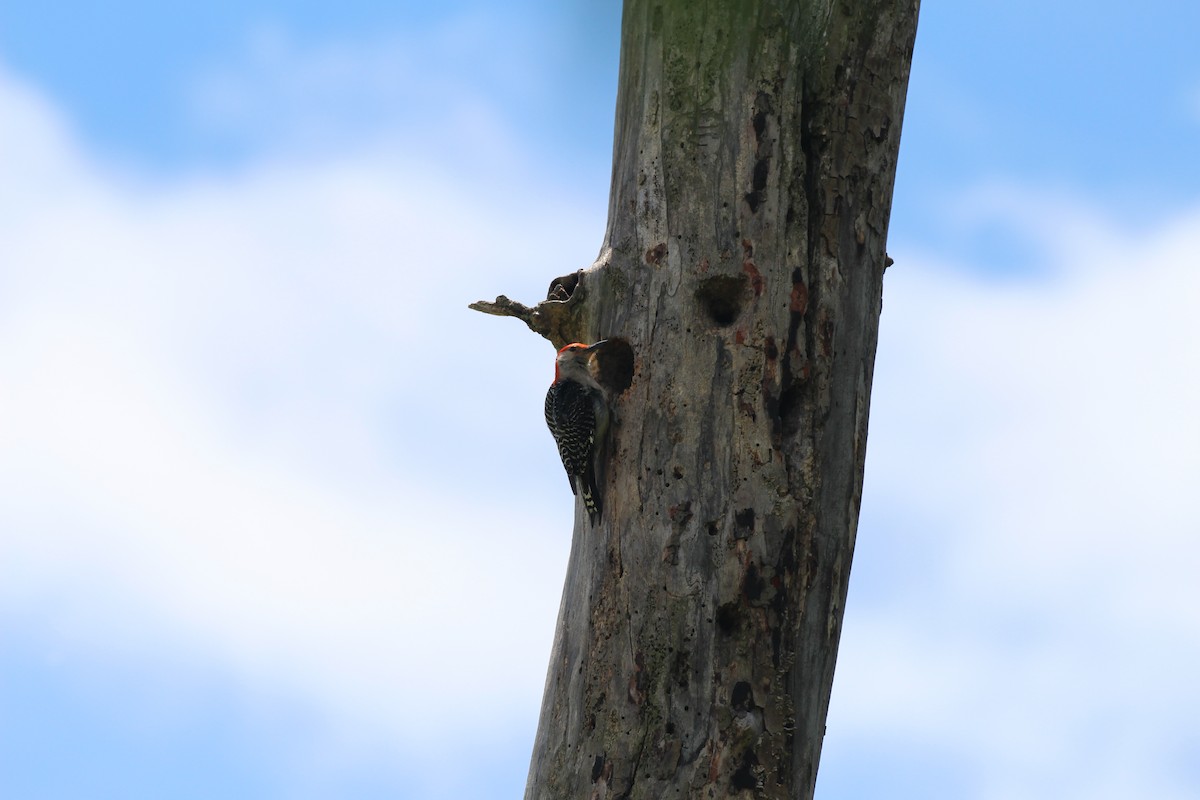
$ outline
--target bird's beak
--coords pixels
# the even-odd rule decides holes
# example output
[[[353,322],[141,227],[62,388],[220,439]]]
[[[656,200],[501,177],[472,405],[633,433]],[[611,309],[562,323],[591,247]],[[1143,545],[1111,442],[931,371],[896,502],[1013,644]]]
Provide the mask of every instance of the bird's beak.
[[[607,340],[601,340],[587,347],[584,352],[592,352],[602,347],[607,344]]]

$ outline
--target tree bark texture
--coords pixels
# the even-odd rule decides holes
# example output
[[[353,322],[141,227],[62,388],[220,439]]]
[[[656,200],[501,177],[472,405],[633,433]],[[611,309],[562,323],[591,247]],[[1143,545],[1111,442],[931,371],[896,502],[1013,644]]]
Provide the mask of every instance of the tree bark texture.
[[[529,313],[555,343],[616,338],[632,350],[631,373],[618,389],[606,471],[604,519],[592,527],[580,506],[526,793],[527,800],[813,796],[859,511],[888,222],[919,0],[627,0],[624,12],[612,187],[606,241],[596,265],[552,286],[551,299]]]

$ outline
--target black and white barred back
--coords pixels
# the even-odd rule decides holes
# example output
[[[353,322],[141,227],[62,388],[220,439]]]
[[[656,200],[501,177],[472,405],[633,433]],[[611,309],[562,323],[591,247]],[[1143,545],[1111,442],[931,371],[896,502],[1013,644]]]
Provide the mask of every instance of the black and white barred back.
[[[582,498],[590,518],[595,523],[601,512],[601,496],[596,482],[594,457],[597,432],[596,405],[598,399],[594,390],[576,381],[564,380],[552,384],[546,396],[545,405],[546,422],[555,440],[573,492]]]

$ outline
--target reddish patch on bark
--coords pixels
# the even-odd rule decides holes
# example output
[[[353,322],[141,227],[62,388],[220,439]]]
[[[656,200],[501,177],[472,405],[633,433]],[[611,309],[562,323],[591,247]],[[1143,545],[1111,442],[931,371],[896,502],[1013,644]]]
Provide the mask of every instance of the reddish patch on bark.
[[[776,391],[775,383],[777,374],[776,366],[774,362],[767,362],[764,368],[761,388],[764,400],[767,405],[768,413],[774,413],[772,408],[776,401],[775,395]]]
[[[791,296],[789,310],[793,313],[802,314],[807,310],[808,296],[808,290],[804,283],[796,281],[793,285]]]
[[[832,355],[834,347],[833,341],[834,339],[835,326],[832,320],[826,318],[822,320],[820,327],[820,340],[822,355],[828,357]]]
[[[746,333],[744,329],[738,328],[735,333],[735,343],[739,345],[744,345],[746,340]]]
[[[648,681],[645,672],[644,655],[640,651],[635,654],[635,672],[630,678],[628,684],[628,694],[629,700],[638,706],[641,706],[645,700],[645,692]]]
[[[645,257],[647,263],[655,266],[659,266],[667,255],[668,249],[666,243],[660,243],[647,250]]]
[[[715,745],[712,749],[708,774],[708,783],[716,783],[719,777],[721,765],[721,748]]]
[[[764,281],[763,277],[752,260],[748,258],[743,261],[742,268],[749,279],[755,296],[760,296],[764,289]]]

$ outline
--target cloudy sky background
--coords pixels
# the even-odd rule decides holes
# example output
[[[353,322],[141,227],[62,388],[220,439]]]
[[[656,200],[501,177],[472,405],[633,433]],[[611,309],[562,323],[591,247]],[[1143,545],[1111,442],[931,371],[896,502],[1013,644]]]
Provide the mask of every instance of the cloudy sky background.
[[[514,798],[523,786],[569,543],[572,504],[540,415],[551,350],[517,323],[467,312],[466,303],[500,293],[535,301],[551,277],[592,262],[605,225],[620,14],[606,3],[344,3],[320,9],[289,0],[165,5],[130,2],[10,3],[0,9],[0,796],[7,798]],[[1200,457],[1197,297],[1200,293],[1200,7],[1186,0],[1126,4],[997,2],[925,5],[918,34],[892,222],[863,514],[817,797],[966,798],[1200,798],[1200,523],[1195,509]]]

